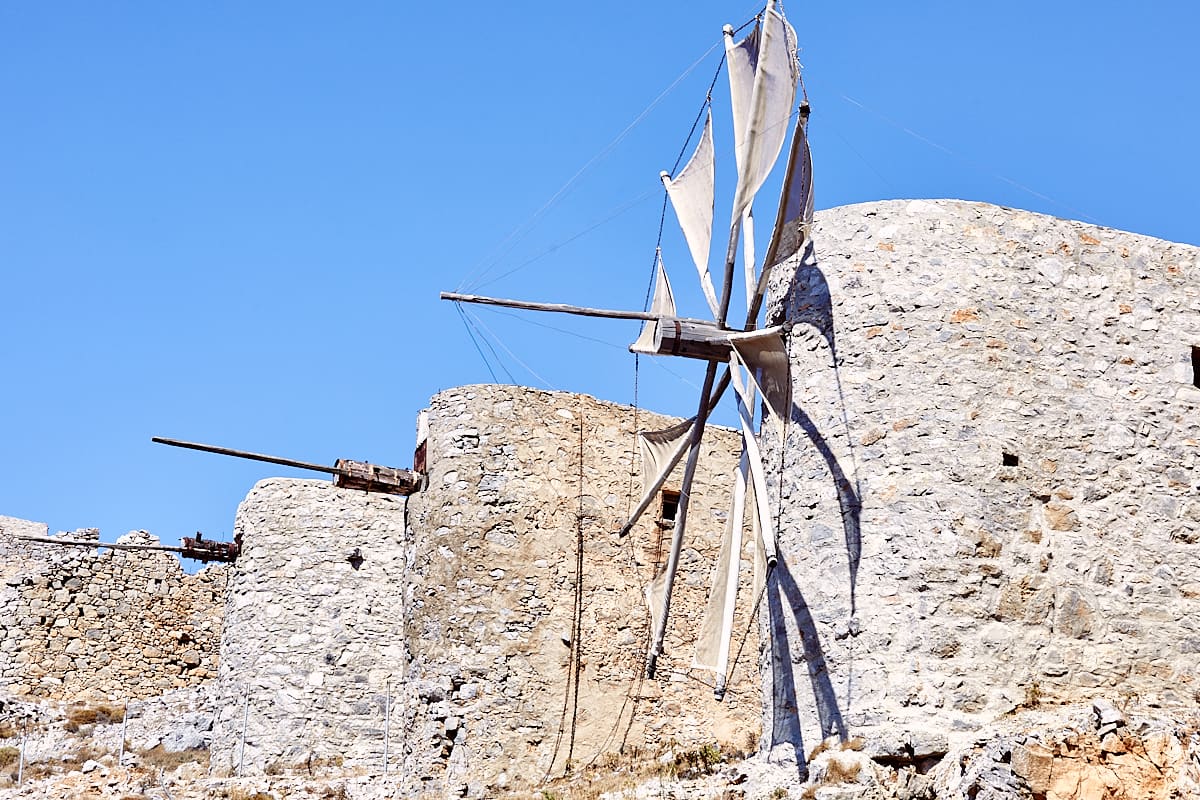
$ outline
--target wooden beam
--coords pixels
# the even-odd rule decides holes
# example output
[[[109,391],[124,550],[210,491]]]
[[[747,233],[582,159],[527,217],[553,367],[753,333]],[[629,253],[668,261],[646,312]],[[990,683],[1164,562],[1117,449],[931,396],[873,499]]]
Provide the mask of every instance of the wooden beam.
[[[535,302],[447,292],[440,292],[440,299],[458,302],[498,306],[512,308],[595,317],[652,321],[669,318],[652,312],[630,311],[577,306],[568,304]],[[685,320],[702,324],[702,320]]]
[[[656,324],[654,343],[656,355],[680,356],[708,361],[728,362],[731,346],[728,336],[730,331],[724,330],[711,323],[697,323],[685,320],[664,319]]]

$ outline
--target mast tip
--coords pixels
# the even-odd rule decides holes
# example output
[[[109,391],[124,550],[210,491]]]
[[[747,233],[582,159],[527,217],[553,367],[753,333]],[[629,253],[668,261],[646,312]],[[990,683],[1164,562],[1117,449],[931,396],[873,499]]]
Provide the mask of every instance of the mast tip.
[[[733,36],[734,30],[731,24],[725,24],[722,29],[725,36]]]

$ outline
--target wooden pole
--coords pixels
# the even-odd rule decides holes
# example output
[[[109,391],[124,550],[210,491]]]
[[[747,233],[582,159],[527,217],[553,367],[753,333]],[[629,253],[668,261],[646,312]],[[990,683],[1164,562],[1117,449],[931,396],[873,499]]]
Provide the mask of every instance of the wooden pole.
[[[125,749],[126,734],[128,717],[128,699],[126,699],[124,705],[124,710],[122,719],[121,736],[117,766],[121,768]]]
[[[671,596],[681,553],[692,488],[704,431],[710,410],[709,399],[712,392],[718,366],[718,361],[709,361],[695,421],[690,437],[688,457],[682,479],[671,549],[666,570],[663,603],[659,618],[656,622],[652,646],[647,658],[647,677],[652,679],[656,670],[657,660],[662,653],[671,601]],[[731,298],[734,269],[741,229],[740,217],[732,226],[724,273],[720,305],[715,323],[718,328],[724,328]]]
[[[385,685],[384,734],[383,774],[386,778],[388,771],[390,726],[390,675]]]
[[[259,461],[335,475],[340,474],[340,470],[335,467],[262,454],[205,444],[172,439],[164,437],[152,437],[153,442],[167,445]]]
[[[80,546],[100,549],[158,551],[164,551],[182,553],[185,549],[177,546],[110,543],[97,541],[61,539],[49,537],[16,536],[13,538],[34,542],[68,546]]]
[[[26,741],[27,735],[27,721],[23,717],[22,722],[22,732],[20,745],[19,760],[16,782],[19,787],[21,785],[23,777],[23,770],[25,758]]]
[[[247,686],[246,690],[244,712],[242,724],[237,767],[236,776],[241,777],[243,770],[248,718],[249,702],[249,689]]]
[[[449,292],[441,292],[440,299],[453,301],[539,311],[605,318],[655,321],[675,318],[651,312],[630,311],[578,306],[567,304],[524,301]],[[681,321],[711,325],[711,322],[693,319],[681,319]]]

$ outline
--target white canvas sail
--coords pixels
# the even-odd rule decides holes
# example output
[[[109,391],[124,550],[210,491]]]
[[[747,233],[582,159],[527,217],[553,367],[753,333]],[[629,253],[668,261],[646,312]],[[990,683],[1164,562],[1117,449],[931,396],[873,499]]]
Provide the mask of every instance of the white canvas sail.
[[[790,415],[790,385],[788,353],[779,327],[729,335],[729,340],[742,360],[750,369],[750,376],[756,388],[762,395],[771,416],[777,420],[786,420]]]
[[[793,28],[769,1],[761,23],[742,42],[732,43],[732,32],[727,29],[726,45],[735,133],[735,152],[739,175],[734,200],[732,220],[736,224],[765,180],[780,152],[787,135],[787,121],[790,117],[799,75],[796,59],[796,36]]]
[[[650,309],[651,313],[657,314],[663,317],[676,317],[676,307],[671,287],[661,257],[661,253],[656,253],[656,273],[653,297]],[[654,354],[655,350],[654,343],[656,328],[659,322],[647,321],[643,326],[637,339],[629,348],[631,352],[646,354]]]
[[[710,109],[699,142],[689,161],[674,179],[664,172],[661,177],[670,199],[699,275],[702,289],[714,316],[718,313],[718,301],[708,266],[711,242],[715,187],[715,163],[712,133],[712,118]]]
[[[748,207],[742,216],[742,236],[744,275],[746,293],[747,311],[753,303],[758,284],[756,265],[755,238],[752,207]]]
[[[694,419],[690,418],[669,428],[658,431],[639,431],[638,436],[642,459],[643,491],[647,491],[657,483],[664,470],[669,467],[674,454],[685,445],[689,437]]]
[[[805,109],[803,108],[797,122],[789,154],[788,165],[776,220],[764,265],[764,272],[794,255],[808,238],[813,220],[814,204],[812,166],[811,154],[807,138]]]
[[[764,554],[768,564],[774,563],[776,559],[776,550],[773,524],[771,518],[761,453],[754,433],[752,405],[753,397],[751,390],[747,387],[744,375],[745,366],[735,349],[730,356],[731,376],[741,424],[743,446],[749,461],[751,480],[754,492],[755,510],[760,526]]]
[[[760,36],[760,28],[757,24],[749,34],[739,42],[734,42],[732,26],[726,25],[724,31],[725,37],[726,59],[730,89],[731,109],[735,147],[735,162],[740,175],[743,170],[742,159],[745,151],[739,146],[746,138],[756,70],[758,59]]]
[[[661,619],[665,604],[666,594],[667,572],[664,570],[651,581],[645,588],[644,593],[649,611],[653,620]]]
[[[740,570],[745,503],[750,463],[744,453],[734,474],[734,485],[730,513],[727,519],[717,564],[715,568],[709,598],[698,634],[693,666],[718,673],[718,695],[723,694],[724,684],[727,674]]]

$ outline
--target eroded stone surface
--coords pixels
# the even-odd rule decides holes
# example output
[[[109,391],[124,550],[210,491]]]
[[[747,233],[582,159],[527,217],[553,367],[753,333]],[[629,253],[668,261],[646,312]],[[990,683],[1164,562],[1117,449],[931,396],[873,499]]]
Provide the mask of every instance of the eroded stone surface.
[[[765,734],[776,758],[786,759],[831,733],[903,739],[906,731],[939,730],[959,743],[1013,708],[1040,701],[1087,700],[1104,691],[1178,709],[1196,706],[1200,631],[1196,415],[1200,392],[1193,384],[1192,347],[1200,344],[1200,264],[1194,247],[983,204],[948,201],[893,201],[834,209],[817,215],[814,256],[772,277],[769,314],[774,322],[789,321],[794,400],[782,470],[769,478],[777,502],[782,491],[781,568],[771,583],[786,590],[767,610],[777,648],[765,656],[764,675],[777,680],[765,703]],[[781,436],[768,427],[764,444],[768,463],[778,463]]]
[[[504,386],[471,386],[442,392],[432,400],[429,416],[429,489],[411,499],[412,557],[407,629],[414,699],[408,724],[413,732],[405,769],[428,783],[477,795],[562,772],[568,762],[586,764],[622,749],[655,751],[673,742],[690,748],[720,742],[728,749],[748,747],[757,730],[758,683],[753,664],[758,641],[748,613],[753,600],[746,591],[734,625],[743,653],[724,704],[712,699],[713,673],[691,668],[695,639],[728,510],[731,475],[740,445],[734,432],[713,426],[706,435],[663,659],[656,681],[642,680],[649,624],[642,589],[665,564],[671,536],[655,505],[625,540],[615,535],[642,493],[635,429],[663,429],[678,421],[579,395]],[[578,686],[571,664],[577,561],[581,543],[583,569]],[[749,541],[741,557],[747,582],[753,569]]]
[[[178,559],[164,552],[103,550],[22,541],[17,536],[47,536],[45,524],[0,516],[0,687],[9,694],[66,699],[96,697],[116,700],[151,697],[169,689],[196,685],[215,677],[223,612],[226,568],[214,564],[194,575],[185,574]],[[141,530],[120,536],[119,543],[158,544],[158,539]],[[84,529],[61,537],[78,540],[100,539],[97,529]]]

